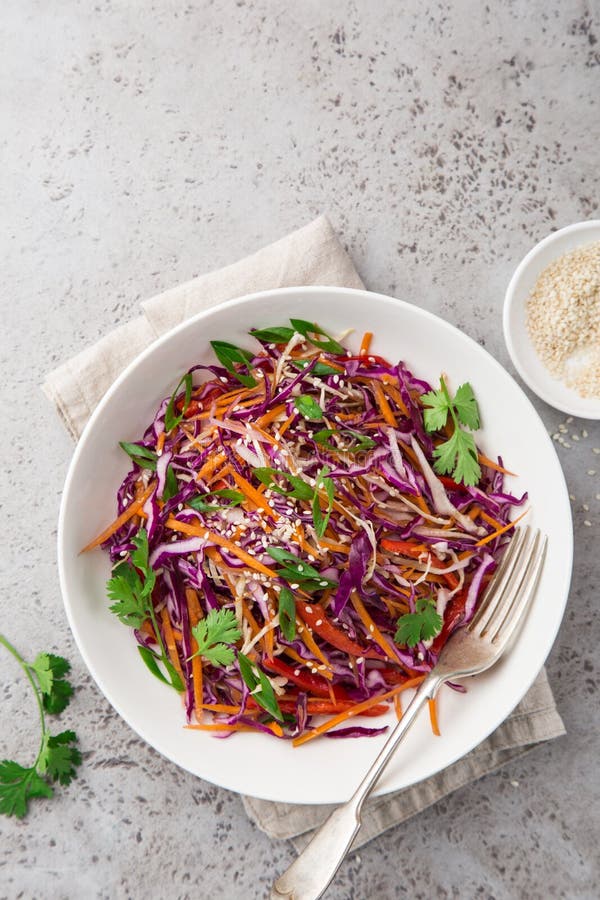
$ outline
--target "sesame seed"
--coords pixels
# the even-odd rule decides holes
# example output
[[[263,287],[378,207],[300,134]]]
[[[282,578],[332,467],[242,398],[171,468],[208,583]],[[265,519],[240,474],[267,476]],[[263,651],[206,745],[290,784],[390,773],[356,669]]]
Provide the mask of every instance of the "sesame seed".
[[[574,417],[570,416],[566,419],[567,424],[573,423],[572,422]]]
[[[305,610],[308,615],[312,614],[313,611],[311,606],[307,606],[306,605]]]
[[[585,511],[589,511],[589,506],[586,504],[582,504],[582,509]]]
[[[572,448],[571,447],[571,444],[565,441],[563,441],[563,446],[568,449]]]
[[[326,581],[322,581],[318,584],[322,587],[326,587],[328,584],[328,582]]]
[[[584,526],[591,527],[591,522],[587,519],[583,521]]]
[[[299,669],[295,669],[294,672],[294,674],[297,678],[300,674],[300,670]]]
[[[372,634],[374,631],[374,626],[372,623],[369,627],[369,630]]]
[[[586,438],[588,437],[588,433],[586,429],[583,429],[582,431],[582,435],[585,439]]]
[[[322,625],[323,624],[323,620],[322,619],[318,619],[315,623],[316,628],[317,627]]]
[[[291,583],[290,585],[290,589],[295,590],[299,588],[299,584],[297,583]]]
[[[564,433],[562,434],[567,433],[568,429],[567,428],[564,424],[560,424],[558,427],[559,432]]]
[[[364,657],[361,656],[356,658],[356,663],[358,664],[362,664],[364,661]]]
[[[579,436],[576,434],[572,434],[571,437],[573,441],[579,441]]]
[[[594,449],[593,447],[593,453],[597,455],[600,454],[600,448],[595,447]]]
[[[597,500],[600,500],[600,493],[597,493],[595,496],[596,501]]]
[[[569,494],[569,498],[573,501],[576,499],[574,494]]]
[[[555,441],[558,441],[560,437],[559,433],[558,432],[552,435],[552,439]]]
[[[596,474],[596,470],[593,469],[589,469],[587,473],[587,474],[592,476]]]

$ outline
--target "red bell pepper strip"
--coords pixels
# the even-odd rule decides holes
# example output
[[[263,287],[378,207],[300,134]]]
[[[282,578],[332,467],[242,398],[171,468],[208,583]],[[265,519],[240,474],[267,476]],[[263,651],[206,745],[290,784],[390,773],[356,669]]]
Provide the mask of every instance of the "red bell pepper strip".
[[[308,603],[296,598],[296,608],[303,620],[317,635],[337,649],[354,656],[382,659],[381,655],[371,650],[367,650],[351,639],[342,629],[338,628],[327,618],[324,609],[317,603]]]
[[[285,677],[294,684],[308,693],[329,699],[332,690],[336,701],[350,699],[345,689],[337,685],[331,685],[326,679],[319,675],[314,675],[296,667],[289,666],[278,657],[271,658],[264,656],[261,664],[267,669]]]

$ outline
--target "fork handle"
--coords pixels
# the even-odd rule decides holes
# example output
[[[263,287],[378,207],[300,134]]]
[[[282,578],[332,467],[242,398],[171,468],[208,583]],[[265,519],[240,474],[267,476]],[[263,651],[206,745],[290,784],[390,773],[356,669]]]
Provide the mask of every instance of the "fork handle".
[[[308,845],[287,870],[274,884],[270,896],[271,900],[286,898],[290,900],[318,900],[331,882],[361,826],[361,806],[379,779],[400,742],[411,726],[426,701],[433,698],[444,678],[433,671],[422,682],[400,720],[394,728],[380,752],[350,799],[335,810],[315,834]]]

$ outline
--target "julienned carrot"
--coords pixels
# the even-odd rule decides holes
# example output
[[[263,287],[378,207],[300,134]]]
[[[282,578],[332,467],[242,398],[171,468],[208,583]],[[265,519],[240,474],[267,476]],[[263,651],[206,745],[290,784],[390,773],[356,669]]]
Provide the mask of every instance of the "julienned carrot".
[[[396,694],[393,699],[394,705],[395,710],[398,721],[400,721],[402,717],[403,713],[401,699],[401,694]]]
[[[385,421],[393,427],[397,428],[397,422],[395,417],[384,393],[381,383],[375,379],[372,383],[373,390],[375,395],[376,402]]]
[[[498,529],[503,527],[502,523],[497,520],[482,510],[480,513],[482,519],[492,526],[493,528]]]
[[[428,700],[429,713],[430,717],[430,721],[433,734],[437,736],[441,736],[441,733],[439,729],[438,722],[436,700],[437,699],[433,698]]]
[[[82,549],[80,553],[86,552],[102,544],[124,524],[135,515],[143,515],[142,510],[143,505],[153,491],[155,486],[155,482],[151,482],[140,497],[133,501],[128,508],[121,513],[108,527]]]
[[[309,628],[305,628],[301,619],[297,616],[297,632],[300,639],[311,652],[320,660],[322,668],[319,672],[330,681],[333,677],[331,664],[325,655],[316,643]],[[306,666],[306,660],[302,663]]]
[[[258,729],[244,723],[239,723],[229,724],[222,723],[218,724],[190,724],[183,726],[188,730],[212,731],[229,732],[235,731],[238,732],[249,732],[260,733]],[[270,722],[265,725],[274,734],[279,737],[283,737],[283,731],[277,722]]]
[[[396,687],[391,690],[356,704],[352,709],[347,710],[315,728],[311,731],[303,734],[293,740],[293,746],[297,747],[327,732],[339,724],[343,723],[349,718],[359,715],[366,710],[378,704],[390,699],[403,691],[417,686],[423,681],[425,676],[423,675],[411,679],[407,679],[404,683]]]
[[[477,547],[483,546],[511,529],[529,512],[529,508],[524,511],[524,512],[511,522],[499,529],[478,541],[475,545]]]
[[[367,355],[370,347],[373,336],[372,332],[365,332],[360,345],[359,352],[360,355]]]
[[[286,407],[285,402],[272,408],[259,418],[255,424],[262,428],[266,425],[275,420],[280,416],[285,413]]]
[[[241,492],[245,494],[257,507],[263,509],[273,520],[277,520],[279,517],[268,504],[263,495],[255,488],[241,475],[233,468],[232,476]]]
[[[202,480],[213,473],[225,460],[226,456],[224,452],[219,452],[212,456],[211,456],[198,472],[195,479],[198,481]]]
[[[166,522],[166,527],[178,532],[192,536],[206,537],[207,541],[222,547],[245,562],[248,566],[272,578],[278,577],[275,571],[264,565],[245,551],[226,538],[201,526],[193,525],[179,520],[170,515]]]
[[[172,626],[167,608],[164,606],[161,612],[161,620],[167,648],[171,661],[183,682],[184,680],[183,673],[180,662]]]
[[[192,678],[194,698],[194,706],[196,718],[199,724],[202,720],[203,696],[203,680],[202,659],[197,655],[192,656]],[[201,607],[195,590],[187,587],[185,591],[190,623],[191,628],[198,624],[203,615]],[[198,649],[198,645],[196,639],[191,634],[191,643],[193,655]]]
[[[487,467],[506,475],[514,476],[516,474],[504,468],[497,463],[490,459],[482,453],[478,453],[478,459],[479,463]]]
[[[389,659],[398,665],[399,661],[397,656],[393,651],[388,640],[384,636],[367,611],[357,591],[353,590],[350,595],[350,601],[361,619],[367,630],[373,639],[381,648]]]

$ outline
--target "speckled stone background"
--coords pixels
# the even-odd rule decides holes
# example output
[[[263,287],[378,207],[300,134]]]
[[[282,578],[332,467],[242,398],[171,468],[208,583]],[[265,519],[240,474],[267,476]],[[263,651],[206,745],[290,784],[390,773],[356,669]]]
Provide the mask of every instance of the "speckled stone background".
[[[77,727],[85,759],[78,782],[36,805],[26,822],[0,821],[0,896],[12,898],[263,898],[272,879],[294,856],[288,845],[273,843],[247,822],[239,798],[180,771],[138,740],[102,697],[83,667],[63,614],[55,562],[56,521],[62,485],[73,447],[38,388],[47,370],[137,313],[137,301],[202,272],[234,260],[327,211],[370,288],[406,298],[444,316],[481,342],[510,369],[501,334],[501,306],[507,281],[523,253],[552,229],[598,214],[600,24],[592,19],[593,3],[560,0],[420,2],[414,0],[175,2],[168,0],[4,0],[0,24],[2,280],[0,383],[3,455],[0,478],[3,549],[0,560],[2,625],[24,652],[48,648],[71,657],[78,691],[64,723]],[[593,898],[599,891],[598,699],[600,464],[598,423],[568,422],[569,447],[558,447],[572,496],[576,541],[575,572],[568,610],[548,666],[568,735],[451,797],[348,859],[327,896],[334,900],[374,898]],[[0,753],[26,760],[32,748],[35,709],[15,666],[1,654]],[[566,418],[538,401],[538,408],[551,434]]]

